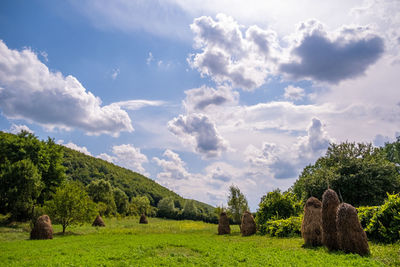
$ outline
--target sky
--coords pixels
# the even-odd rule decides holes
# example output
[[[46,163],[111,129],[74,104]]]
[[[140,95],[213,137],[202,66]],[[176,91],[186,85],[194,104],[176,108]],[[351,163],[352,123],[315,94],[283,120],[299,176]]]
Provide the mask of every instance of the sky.
[[[331,142],[372,142],[376,147],[392,141],[400,134],[400,90],[398,81],[400,72],[400,0],[358,0],[328,1],[294,0],[283,1],[197,0],[115,0],[74,0],[62,1],[40,0],[0,0],[0,130],[15,133],[24,130],[31,131],[41,139],[53,138],[57,143],[141,173],[183,196],[215,205],[226,205],[229,185],[237,185],[245,195],[252,211],[256,210],[262,196],[277,188],[285,191],[295,182],[303,168],[325,154],[327,148]]]

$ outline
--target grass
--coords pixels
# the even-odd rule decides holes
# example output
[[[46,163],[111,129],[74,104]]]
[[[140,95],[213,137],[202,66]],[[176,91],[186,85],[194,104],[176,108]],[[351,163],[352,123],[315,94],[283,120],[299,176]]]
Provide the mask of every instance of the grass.
[[[273,266],[318,266],[322,264],[326,266],[400,266],[400,243],[385,245],[370,243],[372,255],[368,257],[362,257],[353,254],[329,253],[325,248],[307,249],[301,247],[303,243],[302,238],[274,238],[258,235],[247,237],[240,237],[238,226],[234,226],[231,235],[221,236],[216,235],[217,226],[201,222],[187,221],[175,221],[149,218],[149,225],[140,225],[137,218],[117,219],[105,219],[107,228],[97,228],[85,225],[68,229],[66,235],[59,234],[61,228],[55,224],[55,236],[53,240],[29,240],[28,226],[23,224],[13,228],[0,227],[0,261],[2,266],[175,266]]]

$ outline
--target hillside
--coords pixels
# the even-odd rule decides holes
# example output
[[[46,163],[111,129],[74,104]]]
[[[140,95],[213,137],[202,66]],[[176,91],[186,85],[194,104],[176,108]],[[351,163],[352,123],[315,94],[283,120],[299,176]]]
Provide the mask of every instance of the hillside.
[[[47,141],[41,141],[33,135],[26,132],[16,135],[0,131],[0,164],[5,168],[10,164],[23,160],[27,160],[34,165],[35,172],[42,176],[41,180],[45,183],[48,192],[54,191],[54,185],[56,188],[61,181],[53,181],[54,177],[66,177],[72,180],[76,180],[81,182],[85,185],[89,185],[92,181],[102,179],[109,182],[113,188],[118,188],[125,192],[129,199],[138,196],[146,196],[150,201],[151,206],[156,207],[159,201],[164,198],[168,198],[173,200],[178,216],[187,201],[176,193],[164,187],[152,180],[140,174],[98,158],[93,157],[71,149],[64,146],[55,144],[53,140],[49,138]],[[199,219],[208,218],[215,211],[213,206],[197,201],[193,201],[200,214]],[[0,197],[5,199],[4,203],[8,202],[11,188],[7,189],[8,185],[4,179],[4,194],[0,193]],[[43,192],[37,201],[42,204],[44,200],[48,199],[49,195],[45,195]],[[11,205],[7,204],[0,208],[4,211],[8,211]],[[60,175],[56,172],[65,172],[65,175]],[[18,191],[22,192],[22,187]]]
[[[172,197],[175,199],[182,199],[178,194],[160,185],[154,181],[140,174],[108,162],[101,159],[86,155],[82,153],[63,146],[64,156],[63,165],[67,168],[66,173],[69,178],[80,181],[86,185],[95,179],[104,179],[110,181],[113,187],[117,187],[124,191],[129,198],[136,196],[148,196],[152,206],[156,206],[159,201],[160,200],[165,197]]]

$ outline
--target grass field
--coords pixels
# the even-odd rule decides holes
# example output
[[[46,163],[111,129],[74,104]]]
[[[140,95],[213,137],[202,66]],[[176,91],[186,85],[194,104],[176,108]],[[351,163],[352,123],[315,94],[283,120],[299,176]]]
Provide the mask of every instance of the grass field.
[[[233,227],[233,234],[226,236],[220,236],[216,234],[217,226],[200,222],[163,220],[149,217],[149,225],[138,225],[138,217],[128,219],[105,219],[107,228],[96,228],[86,225],[70,228],[64,236],[60,234],[61,229],[58,225],[54,226],[56,234],[53,240],[29,240],[28,226],[23,224],[12,228],[0,227],[0,266],[178,266],[286,266],[382,266],[386,265],[395,266],[400,266],[400,243],[389,245],[370,244],[372,255],[368,257],[361,257],[357,255],[327,252],[325,248],[307,249],[301,247],[303,243],[301,238],[274,238],[263,236],[240,237],[238,227]]]

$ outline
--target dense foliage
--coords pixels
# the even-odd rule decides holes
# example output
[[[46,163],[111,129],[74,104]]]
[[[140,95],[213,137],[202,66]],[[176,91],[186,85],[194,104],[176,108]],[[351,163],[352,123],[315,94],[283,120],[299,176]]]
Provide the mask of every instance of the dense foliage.
[[[288,237],[299,236],[301,233],[301,229],[302,217],[300,216],[294,216],[286,219],[270,220],[268,221],[264,224],[259,226],[259,230],[261,233],[268,234],[271,236],[282,237]]]
[[[302,210],[302,204],[293,193],[289,192],[283,193],[278,189],[268,193],[262,197],[256,215],[256,222],[259,227],[261,233],[263,234],[267,233],[262,229],[266,229],[261,226],[266,224],[271,219],[275,220],[288,218],[292,216],[296,216],[300,214]]]
[[[399,169],[394,162],[388,160],[384,149],[375,148],[370,144],[359,143],[359,144],[345,142],[337,145],[332,143],[327,151],[325,156],[318,159],[315,164],[305,167],[299,178],[292,187],[294,193],[304,200],[312,196],[314,196],[320,199],[324,191],[329,187],[337,192],[342,200],[355,206],[360,206],[379,205],[383,203],[387,193],[396,193],[400,191],[400,178]],[[398,156],[390,156],[394,159]]]
[[[366,230],[368,237],[378,241],[387,243],[394,242],[400,240],[400,194],[395,194],[393,195],[388,195],[388,198],[385,202],[373,215],[368,225]]]
[[[358,207],[357,210],[357,214],[363,229],[366,229],[368,225],[369,225],[372,218],[379,209],[381,207],[377,206],[368,206],[364,207]]]
[[[43,204],[44,200],[50,198],[50,194],[64,181],[65,177],[64,169],[61,164],[62,160],[62,148],[54,143],[50,138],[46,141],[40,141],[32,134],[24,131],[17,135],[0,132],[0,213],[11,213],[14,220],[23,220],[31,218],[35,205],[39,204]]]
[[[232,185],[229,187],[228,206],[228,212],[229,216],[233,219],[233,223],[240,224],[241,222],[241,218],[244,212],[249,210],[248,204],[247,200],[244,195],[237,186]]]

